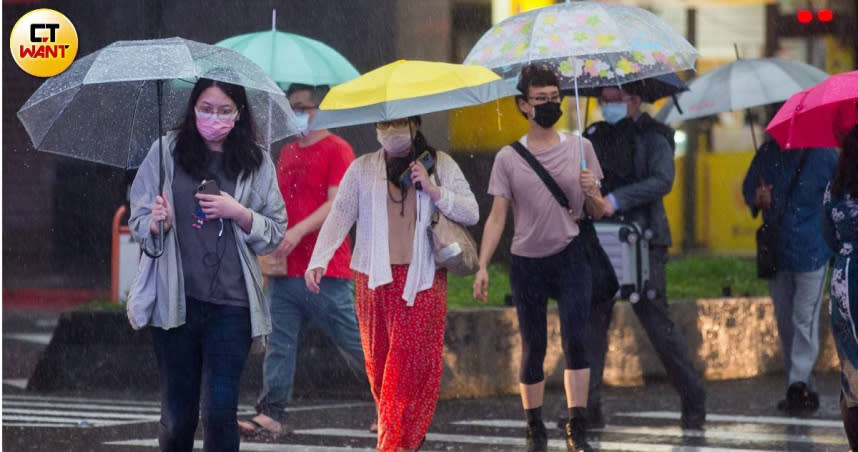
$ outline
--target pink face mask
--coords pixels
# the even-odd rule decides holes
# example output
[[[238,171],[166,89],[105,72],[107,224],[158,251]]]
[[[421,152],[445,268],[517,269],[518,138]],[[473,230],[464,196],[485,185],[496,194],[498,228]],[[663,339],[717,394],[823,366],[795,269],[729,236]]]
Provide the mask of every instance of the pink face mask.
[[[209,142],[221,142],[226,139],[226,138],[235,125],[235,120],[219,120],[215,118],[202,118],[197,115],[196,122],[197,129],[203,139]]]

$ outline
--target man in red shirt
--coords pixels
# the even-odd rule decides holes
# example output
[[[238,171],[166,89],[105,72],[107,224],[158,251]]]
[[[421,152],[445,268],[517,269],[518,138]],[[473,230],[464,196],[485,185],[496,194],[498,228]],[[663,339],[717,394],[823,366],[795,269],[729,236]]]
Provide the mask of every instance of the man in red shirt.
[[[300,329],[307,320],[312,321],[343,350],[353,369],[364,374],[364,360],[354,306],[350,240],[346,238],[336,252],[321,283],[321,292],[315,295],[307,290],[304,277],[320,228],[329,213],[341,179],[355,157],[351,146],[344,140],[326,130],[306,131],[328,87],[292,84],[286,94],[292,108],[305,130],[302,137],[282,148],[277,168],[278,183],[285,202],[290,226],[273,257],[287,260],[286,276],[270,276],[272,330],[264,362],[264,386],[256,405],[257,415],[249,421],[240,421],[239,425],[245,433],[261,432],[274,435],[291,433],[291,428],[283,422],[287,402],[291,400]]]

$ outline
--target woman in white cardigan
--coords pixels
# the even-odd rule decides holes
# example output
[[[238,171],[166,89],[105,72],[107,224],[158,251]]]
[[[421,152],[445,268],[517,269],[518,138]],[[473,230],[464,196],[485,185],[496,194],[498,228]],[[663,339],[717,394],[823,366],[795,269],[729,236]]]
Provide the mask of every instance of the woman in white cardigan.
[[[356,221],[357,231],[351,267],[355,272],[356,307],[367,371],[379,418],[378,449],[382,451],[416,450],[422,442],[433,416],[440,387],[446,307],[446,269],[436,268],[429,233],[430,221],[436,209],[453,221],[466,225],[475,225],[479,218],[478,206],[469,185],[455,161],[447,154],[430,148],[420,130],[420,117],[377,123],[377,133],[382,149],[356,159],[350,166],[342,180],[331,210],[321,229],[306,275],[307,286],[312,291],[319,292],[319,282],[332,255]],[[434,164],[428,169],[414,159],[428,151]]]

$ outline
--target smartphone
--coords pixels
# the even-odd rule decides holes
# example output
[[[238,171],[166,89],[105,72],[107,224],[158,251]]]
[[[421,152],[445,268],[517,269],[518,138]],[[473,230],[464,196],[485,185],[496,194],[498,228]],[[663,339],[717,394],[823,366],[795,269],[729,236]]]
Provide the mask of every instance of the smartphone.
[[[434,165],[434,160],[432,156],[429,151],[425,151],[420,154],[416,160],[422,164],[428,172],[432,169]],[[410,168],[402,173],[399,178],[401,188],[402,187],[410,187],[412,183],[411,178],[411,172]]]
[[[220,190],[218,185],[215,180],[208,180],[204,179],[198,187],[197,192],[203,194],[220,195]]]

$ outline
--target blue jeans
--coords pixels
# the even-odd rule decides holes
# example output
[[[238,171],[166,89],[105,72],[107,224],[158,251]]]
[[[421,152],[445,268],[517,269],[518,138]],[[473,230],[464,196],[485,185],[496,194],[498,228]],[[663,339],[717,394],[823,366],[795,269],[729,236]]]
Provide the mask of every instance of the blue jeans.
[[[189,452],[193,450],[194,437],[201,410],[204,435],[204,451],[239,451],[239,439],[236,415],[240,379],[252,341],[249,309],[243,307],[218,305],[201,301],[188,297],[186,301],[186,323],[175,329],[150,328],[160,375],[161,399],[161,417],[159,429],[159,449],[164,452]]]
[[[272,327],[263,367],[263,389],[256,405],[256,411],[282,422],[285,415],[285,409],[292,396],[298,346],[301,328],[307,320],[311,321],[340,348],[352,369],[362,375],[365,373],[364,359],[354,306],[354,283],[349,279],[323,277],[320,284],[321,290],[319,294],[314,294],[307,289],[304,278],[298,277],[274,277],[269,279],[272,300],[271,305]]]

